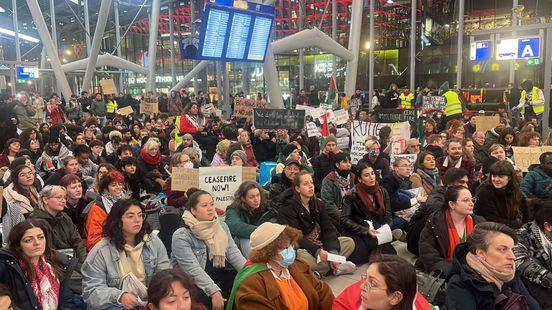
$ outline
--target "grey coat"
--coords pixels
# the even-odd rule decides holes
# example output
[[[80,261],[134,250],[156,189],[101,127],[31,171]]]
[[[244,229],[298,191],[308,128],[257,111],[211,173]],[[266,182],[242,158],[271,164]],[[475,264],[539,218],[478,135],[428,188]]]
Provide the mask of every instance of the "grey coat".
[[[175,231],[172,238],[172,245],[171,262],[174,268],[178,267],[185,271],[191,278],[194,283],[208,296],[209,296],[221,290],[205,271],[208,256],[207,249],[205,242],[195,237],[191,230],[187,227],[182,227]],[[226,251],[226,259],[236,271],[241,270],[246,261],[231,236],[228,226],[224,222],[220,222],[228,237],[228,245]]]
[[[121,285],[121,278],[119,272],[118,262],[120,258],[118,251],[109,238],[103,238],[99,243],[95,245],[89,253],[82,267],[83,285],[83,298],[87,305],[89,310],[104,309],[112,305],[118,305],[118,301],[123,292],[119,289]],[[162,270],[171,268],[165,247],[159,238],[155,235],[150,235],[143,248],[142,255],[146,277],[146,282],[149,283],[153,275]]]

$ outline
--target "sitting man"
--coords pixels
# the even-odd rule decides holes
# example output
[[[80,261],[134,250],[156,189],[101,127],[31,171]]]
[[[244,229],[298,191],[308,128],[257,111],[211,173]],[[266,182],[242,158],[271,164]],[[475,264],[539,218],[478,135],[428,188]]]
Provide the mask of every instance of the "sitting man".
[[[529,198],[552,199],[552,152],[546,152],[541,154],[539,158],[540,164],[539,166],[533,166],[529,167],[529,171],[522,181],[520,185],[523,195]]]

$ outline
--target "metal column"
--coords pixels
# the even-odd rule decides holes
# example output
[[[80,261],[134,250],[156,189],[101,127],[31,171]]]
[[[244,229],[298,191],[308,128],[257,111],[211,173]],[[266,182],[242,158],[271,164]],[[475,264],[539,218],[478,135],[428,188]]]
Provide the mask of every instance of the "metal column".
[[[90,57],[91,46],[90,35],[90,24],[89,17],[88,0],[83,0],[84,17],[85,29],[85,39],[87,50],[87,56]]]
[[[354,93],[356,86],[357,75],[359,55],[360,42],[360,38],[362,22],[363,4],[362,0],[353,0],[352,3],[350,28],[348,50],[353,53],[353,59],[347,63],[347,71],[345,82],[344,92],[348,95],[352,95]]]
[[[174,36],[174,10],[173,5],[174,5],[173,1],[169,0],[168,4],[169,18],[169,32],[170,34],[169,39],[170,43],[171,63],[171,67],[170,65],[171,71],[171,86],[177,85],[176,84],[176,61],[174,43],[175,43]]]
[[[196,5],[195,0],[190,0],[190,12],[191,16],[190,21],[190,27],[192,35],[193,38],[194,36],[195,38],[197,29],[196,28],[195,21],[197,18],[196,9]],[[194,93],[198,93],[200,87],[199,86],[198,79],[197,77],[193,79],[193,83]],[[192,60],[192,69],[199,65],[200,62],[197,60]],[[202,78],[202,82],[203,84],[203,80]]]
[[[54,0],[50,0],[50,4],[49,2],[50,8],[51,28],[52,34],[51,32],[51,37],[53,41],[55,50],[56,51],[56,55],[60,55],[57,52],[58,49],[57,32],[56,18],[55,11],[55,5]],[[57,81],[54,78],[52,81],[52,86],[55,92],[58,93],[60,92]],[[50,63],[52,67],[53,67],[53,63]]]
[[[226,62],[222,62],[223,76],[223,104],[224,102],[223,108],[225,113],[225,117],[228,119],[230,118],[231,106],[229,96],[230,93],[229,76]],[[220,107],[220,103],[219,101],[219,105]]]
[[[332,0],[332,38],[333,40],[337,40],[337,0]],[[337,82],[337,60],[335,55],[333,55],[332,58],[332,65],[333,75],[336,79]],[[338,89],[337,86],[336,84],[336,89]]]
[[[543,117],[543,124],[542,128],[543,134],[543,139],[547,138],[550,132],[549,119],[552,98],[550,98],[550,86],[552,82],[551,80],[552,66],[552,44],[549,42],[552,42],[552,29],[548,28],[546,31],[546,39],[547,45],[545,45],[544,75],[544,84],[543,91],[545,98],[545,103]]]
[[[12,4],[13,22],[14,33],[15,43],[16,59],[19,63],[21,60],[21,55],[19,39],[18,19],[17,12],[17,5],[16,0],[12,0]],[[15,87],[15,83],[13,83],[14,85]]]
[[[215,62],[216,81],[217,91],[218,106],[222,108],[223,98],[223,94],[222,67],[222,62]]]
[[[107,21],[112,0],[103,0],[101,4],[93,39],[91,48],[90,53],[88,59],[89,61],[86,70],[83,82],[82,89],[87,90],[91,89],[91,84],[93,76],[95,71],[98,55],[100,50],[101,44]]]
[[[298,56],[299,60],[299,90],[303,89],[305,88],[304,83],[304,49],[300,47]],[[304,1],[299,1],[298,10],[298,32],[301,32],[303,29],[304,18],[303,20],[304,13],[304,9],[303,5]]]
[[[372,99],[374,94],[374,64],[375,36],[374,31],[375,33],[375,18],[374,14],[375,10],[375,0],[370,0],[370,16],[369,33],[370,43],[368,52],[369,56],[369,96],[368,94],[369,102],[369,109],[373,109],[372,103]]]
[[[515,81],[515,60],[510,60],[509,63],[509,83],[514,83]],[[518,15],[513,9],[512,11],[512,25],[510,26],[514,27],[518,25]],[[513,8],[514,10],[518,5],[518,0],[513,0]],[[516,32],[513,32],[512,34],[514,38],[515,36]]]
[[[266,54],[265,61],[263,64],[264,77],[266,82],[267,91],[271,105],[274,108],[283,109],[284,107],[283,99],[280,85],[279,84],[279,78],[275,60],[274,53],[272,49],[271,44],[269,44]]]
[[[463,49],[463,41],[464,21],[464,17],[465,5],[464,1],[459,1],[459,15],[458,32],[458,36],[457,59],[457,63],[456,88],[461,90],[462,82],[462,71]]]
[[[27,0],[27,3],[34,22],[37,28],[37,32],[38,32],[44,46],[50,58],[51,64],[53,70],[58,84],[61,88],[61,92],[64,98],[68,100],[72,93],[67,79],[62,69],[55,45],[51,38],[49,32],[48,34],[47,26],[38,3],[38,0]]]
[[[410,74],[410,79],[409,83],[411,92],[414,92],[416,88],[415,81],[415,69],[416,47],[416,30],[417,8],[417,0],[412,0],[411,9],[411,20],[410,43],[410,62],[409,66]]]
[[[146,91],[155,91],[156,61],[157,46],[158,28],[160,9],[160,0],[153,0],[151,10],[151,14],[149,32],[149,41],[148,56],[149,60],[148,69],[149,70],[146,82]]]
[[[119,10],[119,0],[115,0],[114,3],[114,11],[115,29],[115,33],[117,48],[117,56],[122,57],[121,52],[121,36],[120,31]],[[123,82],[123,70],[119,69],[120,75],[119,73],[119,78],[118,82],[119,86],[118,88],[119,92],[123,92],[124,87]]]

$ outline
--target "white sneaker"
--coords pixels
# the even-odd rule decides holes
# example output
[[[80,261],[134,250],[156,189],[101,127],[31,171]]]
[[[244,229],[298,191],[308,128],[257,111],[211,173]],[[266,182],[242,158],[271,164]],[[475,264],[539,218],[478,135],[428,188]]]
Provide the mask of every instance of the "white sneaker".
[[[337,276],[341,275],[350,274],[354,273],[356,270],[356,265],[353,263],[349,261],[348,261],[345,263],[340,264],[338,268],[334,271],[334,275]]]

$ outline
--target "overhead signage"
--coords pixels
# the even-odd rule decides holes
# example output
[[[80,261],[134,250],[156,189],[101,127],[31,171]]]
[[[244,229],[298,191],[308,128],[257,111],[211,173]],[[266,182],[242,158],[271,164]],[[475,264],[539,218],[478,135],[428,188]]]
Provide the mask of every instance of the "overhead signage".
[[[497,40],[496,56],[496,60],[526,59],[527,58],[536,58],[540,57],[540,37],[533,37],[529,38],[507,39]]]
[[[17,69],[17,78],[22,80],[37,79],[39,78],[39,68],[37,67],[28,67],[18,66]]]
[[[489,40],[485,40],[483,41],[478,41],[471,43],[470,50],[470,60],[475,61],[485,61],[490,59],[492,54],[492,42]]]

